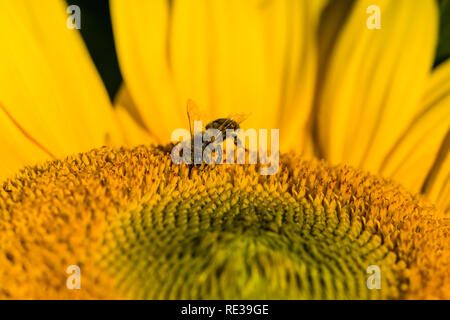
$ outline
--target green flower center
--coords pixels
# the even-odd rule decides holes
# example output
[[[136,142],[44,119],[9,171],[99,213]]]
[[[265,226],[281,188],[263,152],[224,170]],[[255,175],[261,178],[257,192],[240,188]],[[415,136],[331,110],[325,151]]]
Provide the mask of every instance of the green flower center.
[[[188,167],[171,164],[170,155],[150,147],[139,147],[132,149],[100,149],[21,171],[16,178],[5,182],[0,192],[0,281],[0,296],[18,298],[104,298],[185,299],[336,299],[449,297],[450,231],[448,219],[419,197],[415,197],[392,183],[345,166],[329,167],[319,161],[306,161],[291,155],[281,156],[279,174],[272,176],[261,176],[256,165],[222,165],[194,168],[192,176],[188,177]],[[80,266],[82,286],[80,290],[69,290],[66,285],[68,265]],[[370,266],[379,267],[379,275],[372,273]],[[371,286],[378,278],[381,289]]]

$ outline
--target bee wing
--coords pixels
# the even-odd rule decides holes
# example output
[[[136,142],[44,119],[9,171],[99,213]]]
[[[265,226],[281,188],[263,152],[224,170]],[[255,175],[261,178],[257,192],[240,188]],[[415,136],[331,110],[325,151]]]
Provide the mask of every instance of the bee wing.
[[[204,116],[205,116],[205,112],[201,110],[200,109],[197,105],[192,99],[188,99],[187,104],[187,114],[189,122],[189,125],[191,136],[193,136],[194,122],[195,121],[201,121]]]
[[[250,113],[232,113],[234,114],[230,114],[227,118],[232,120],[239,124],[246,120],[250,115]]]

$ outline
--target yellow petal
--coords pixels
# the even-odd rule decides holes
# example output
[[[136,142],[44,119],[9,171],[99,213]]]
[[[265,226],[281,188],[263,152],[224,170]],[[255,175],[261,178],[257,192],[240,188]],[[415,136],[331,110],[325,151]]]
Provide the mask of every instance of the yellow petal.
[[[353,4],[353,0],[332,0],[325,7],[320,17],[320,22],[318,28],[318,54],[317,76],[316,83],[317,83],[313,108],[310,120],[309,134],[310,138],[309,149],[315,157],[321,157],[323,153],[321,151],[318,130],[318,118],[319,112],[318,99],[321,95],[321,92],[323,88],[324,76],[330,61],[330,57],[333,52],[333,47],[338,39],[338,35],[340,31],[344,26]]]
[[[125,108],[120,105],[116,105],[114,109],[115,115],[120,128],[125,140],[126,145],[131,146],[146,144],[155,143],[155,139],[150,136],[150,134],[135,121],[126,108]]]
[[[446,212],[450,213],[450,142],[450,130],[449,130],[437,156],[436,160],[424,186],[424,193],[440,208]]]
[[[26,136],[27,133],[23,131],[23,128],[18,127],[13,121],[2,105],[0,103],[0,139],[1,153],[2,153],[0,161],[0,182],[6,178],[10,177],[25,165],[31,165],[51,158],[50,154],[44,150],[37,143]]]
[[[176,100],[172,83],[170,68],[167,57],[168,49],[169,1],[164,0],[144,1],[130,1],[112,0],[110,3],[114,34],[121,70],[129,91],[139,110],[147,127],[161,140],[169,141],[171,131],[176,128],[186,127],[188,123],[185,113],[185,102]]]
[[[2,48],[0,52],[0,100],[13,119],[23,128],[40,144],[57,156],[83,151],[106,144],[107,141],[120,142],[120,137],[106,92],[77,30],[70,30],[67,26],[66,19],[70,16],[66,12],[67,5],[62,1],[52,0],[42,2],[21,0],[16,1],[0,0],[0,37],[2,41]]]
[[[425,179],[435,160],[441,145],[450,126],[450,61],[442,65],[435,71],[430,79],[429,84],[422,102],[422,112],[412,123],[408,129],[395,146],[384,162],[381,171],[383,175],[391,177],[405,186],[412,192],[420,192]]]
[[[366,23],[370,16],[365,10],[375,2],[368,0],[361,0],[355,4],[334,48],[319,99],[319,117],[318,122],[321,148],[325,157],[332,163],[344,162],[376,172],[379,168],[383,159],[420,110],[419,102],[433,59],[436,40],[438,19],[436,3],[432,0],[417,1],[401,0],[381,0],[374,3],[381,8],[381,29],[369,30]]]
[[[151,141],[161,145],[162,141],[158,139],[157,135],[150,131],[150,130],[145,123],[144,119],[130,93],[128,88],[124,82],[119,89],[114,99],[114,105],[116,108],[120,108],[127,112],[125,116],[129,118],[135,123],[133,126],[137,125],[139,128],[144,130],[147,136],[151,136]],[[116,117],[120,112],[116,112]],[[121,126],[123,130],[123,123]]]
[[[327,64],[335,44],[338,39],[338,34],[344,26],[354,2],[353,0],[333,0],[326,6],[320,18],[319,32],[318,36],[319,46],[319,64],[318,66],[319,70],[323,72]]]
[[[224,117],[233,112],[248,112],[252,114],[243,126],[257,128],[281,128],[281,142],[290,147],[298,145],[309,115],[314,87],[315,66],[315,48],[314,41],[315,27],[324,1],[317,2],[284,0],[280,1],[236,0],[200,1],[175,0],[170,7],[167,1],[155,1],[143,4],[139,2],[114,0],[111,9],[121,68],[130,91],[148,128],[165,141],[170,140],[170,132],[179,126],[186,127],[187,123],[185,105],[187,99],[194,99],[200,107],[208,110],[212,117]]]
[[[287,7],[286,18],[282,18],[277,22],[272,22],[273,26],[278,23],[281,27],[284,20],[288,22],[278,33],[273,35],[273,39],[278,39],[280,35],[285,34],[287,44],[284,54],[286,58],[280,61],[284,66],[282,70],[281,97],[278,126],[280,130],[280,147],[284,150],[293,149],[308,155],[311,149],[310,120],[314,95],[317,70],[317,45],[316,36],[319,18],[326,1],[291,2],[291,7]]]

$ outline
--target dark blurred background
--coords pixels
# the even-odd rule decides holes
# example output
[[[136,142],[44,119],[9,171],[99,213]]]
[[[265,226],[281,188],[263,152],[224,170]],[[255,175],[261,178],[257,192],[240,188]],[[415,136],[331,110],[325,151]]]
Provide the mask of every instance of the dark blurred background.
[[[120,86],[122,79],[119,68],[115,49],[109,12],[109,5],[108,0],[65,0],[70,5],[78,5],[81,10],[81,33],[87,45],[88,49],[99,72],[105,84],[107,92],[112,99]],[[440,0],[440,14],[441,18],[440,31],[440,38],[437,50],[435,65],[436,66],[450,57],[450,0]],[[122,0],[126,2],[131,0]],[[413,1],[421,1],[419,0],[410,0]]]
[[[93,60],[101,76],[110,97],[113,98],[119,88],[122,81],[122,77],[119,68],[115,48],[109,11],[109,4],[108,0],[65,0],[70,5],[78,5],[81,10],[81,32]]]

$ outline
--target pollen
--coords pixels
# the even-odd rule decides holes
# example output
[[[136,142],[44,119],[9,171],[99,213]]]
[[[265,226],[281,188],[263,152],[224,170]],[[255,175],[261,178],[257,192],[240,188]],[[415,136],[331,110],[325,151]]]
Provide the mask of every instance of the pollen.
[[[130,149],[103,148],[22,170],[0,186],[0,298],[73,299],[392,299],[450,298],[450,219],[420,196],[411,194],[392,182],[343,165],[331,167],[321,161],[307,160],[292,154],[281,155],[279,172],[272,176],[260,176],[258,165],[216,165],[193,168],[191,176],[187,166],[172,164],[170,155],[159,148],[142,146]],[[71,274],[66,271],[73,265],[80,267],[80,290],[67,285]],[[378,267],[379,288],[370,287],[372,265]]]

